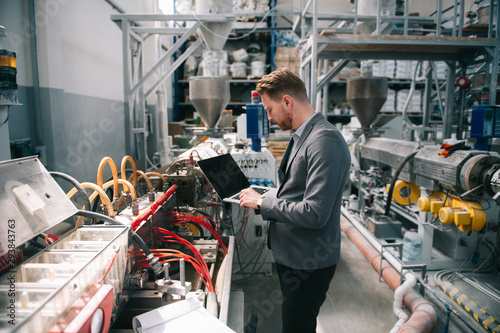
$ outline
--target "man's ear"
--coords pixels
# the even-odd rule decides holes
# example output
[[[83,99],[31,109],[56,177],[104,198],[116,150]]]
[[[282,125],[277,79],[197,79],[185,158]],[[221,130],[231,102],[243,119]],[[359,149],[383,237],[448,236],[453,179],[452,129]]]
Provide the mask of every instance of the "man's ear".
[[[282,102],[287,109],[291,108],[293,104],[293,100],[290,95],[287,95],[285,94],[282,99]]]

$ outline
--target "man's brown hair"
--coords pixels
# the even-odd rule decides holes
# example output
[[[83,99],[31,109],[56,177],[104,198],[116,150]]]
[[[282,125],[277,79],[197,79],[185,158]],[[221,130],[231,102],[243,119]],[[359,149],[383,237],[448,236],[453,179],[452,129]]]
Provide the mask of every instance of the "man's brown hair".
[[[266,93],[272,100],[279,101],[286,94],[299,101],[304,102],[308,101],[307,92],[305,85],[298,75],[294,73],[288,68],[280,68],[262,77],[257,84],[256,89],[259,94]]]

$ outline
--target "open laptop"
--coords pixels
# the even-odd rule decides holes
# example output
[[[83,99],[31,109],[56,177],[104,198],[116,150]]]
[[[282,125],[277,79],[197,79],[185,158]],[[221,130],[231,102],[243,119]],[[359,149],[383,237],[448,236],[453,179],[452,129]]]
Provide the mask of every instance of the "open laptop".
[[[247,178],[242,171],[234,159],[229,153],[197,161],[198,165],[218,195],[224,202],[239,204],[239,195],[242,190],[250,187],[265,196],[276,196],[277,190],[278,189],[269,187],[255,185],[251,185]]]

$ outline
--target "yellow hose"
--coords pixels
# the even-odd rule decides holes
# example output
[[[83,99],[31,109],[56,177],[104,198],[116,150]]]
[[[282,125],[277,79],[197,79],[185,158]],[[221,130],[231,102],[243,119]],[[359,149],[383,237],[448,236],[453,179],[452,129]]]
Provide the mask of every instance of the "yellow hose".
[[[126,167],[127,161],[130,162],[133,171],[132,175],[132,179],[133,178],[131,182],[135,187],[137,184],[137,169],[134,161],[133,158],[127,155],[123,157],[121,164],[121,175],[122,179],[127,180],[126,171]]]
[[[163,183],[166,183],[166,179],[161,173],[157,172],[148,172],[145,174],[149,177],[150,176],[155,176],[160,177]]]
[[[97,179],[97,185],[101,188],[103,188],[103,172],[105,164],[108,163],[110,166],[112,172],[114,185],[114,191],[113,198],[117,198],[119,194],[119,188],[118,175],[116,167],[113,161],[110,157],[104,157],[101,161],[98,168]]]
[[[111,202],[106,194],[103,189],[95,184],[87,182],[85,182],[80,185],[85,188],[89,188],[94,189],[94,193],[91,197],[96,193],[100,195],[101,200],[105,206],[108,212],[108,216],[114,217],[114,210]],[[68,198],[71,198],[78,190],[74,187],[72,190],[67,193]],[[91,201],[89,197],[90,202],[92,202],[92,199]]]
[[[122,179],[118,179],[119,183],[123,185],[131,194],[132,200],[136,200],[137,196],[135,190],[133,186],[130,182],[127,181]],[[92,203],[93,201],[99,193],[100,192],[94,191],[90,197],[89,198],[89,202]],[[110,181],[102,185],[104,190],[108,188],[110,186],[114,184],[114,181]],[[77,220],[76,227],[77,228],[81,225],[83,218],[81,215]],[[85,206],[81,209],[85,210]],[[71,196],[75,194],[73,193],[72,192]],[[70,194],[69,192],[68,195]]]
[[[132,200],[136,200],[137,198],[136,192],[134,187],[129,181],[121,179],[118,179],[118,182],[123,185],[124,189],[127,189],[124,191],[130,192],[132,197]],[[114,184],[114,182],[113,181],[109,181],[103,185],[103,189],[105,189]],[[91,203],[93,201],[89,199]]]
[[[136,174],[139,174],[140,176],[141,177],[137,178],[137,182],[138,182],[143,178],[144,178],[147,184],[150,191],[154,190],[153,189],[153,186],[149,178],[143,171],[137,169]],[[129,179],[129,183],[130,182],[133,176],[132,175]]]

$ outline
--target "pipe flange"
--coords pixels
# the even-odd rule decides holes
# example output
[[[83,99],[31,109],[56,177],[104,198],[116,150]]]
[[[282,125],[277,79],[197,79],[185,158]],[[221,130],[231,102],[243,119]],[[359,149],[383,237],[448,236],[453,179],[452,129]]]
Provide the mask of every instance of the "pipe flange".
[[[493,197],[495,194],[500,193],[500,186],[499,188],[500,183],[498,182],[500,177],[499,178],[498,172],[500,169],[500,164],[495,164],[487,171],[486,172],[484,176],[484,181],[483,185],[486,192]]]
[[[464,174],[464,181],[467,192],[481,185],[483,185],[485,180],[487,171],[494,165],[500,163],[500,159],[496,156],[489,155],[485,155],[481,154],[472,157],[467,163],[467,167]]]

